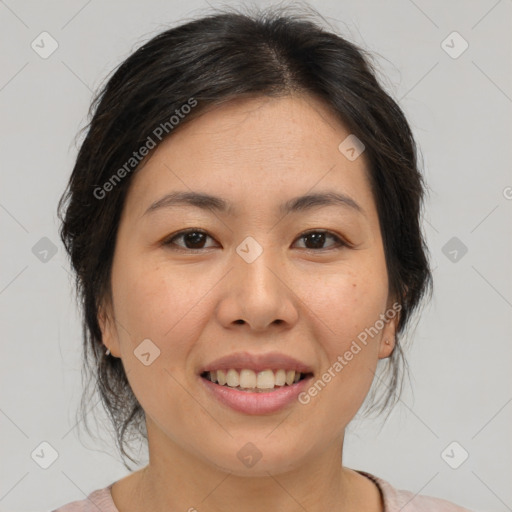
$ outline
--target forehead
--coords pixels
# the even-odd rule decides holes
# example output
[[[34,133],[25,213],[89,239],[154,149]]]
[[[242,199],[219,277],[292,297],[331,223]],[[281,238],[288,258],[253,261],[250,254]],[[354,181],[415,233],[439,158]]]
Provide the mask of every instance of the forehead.
[[[365,209],[371,207],[372,200],[364,154],[351,162],[337,147],[351,134],[327,106],[315,97],[301,95],[294,97],[238,99],[214,108],[185,124],[158,146],[151,157],[133,177],[126,203],[128,208],[140,217],[157,200],[168,192],[201,192],[224,198],[230,205],[230,210],[239,213],[256,205],[275,203],[281,205],[291,198],[322,190],[337,192],[353,199]]]

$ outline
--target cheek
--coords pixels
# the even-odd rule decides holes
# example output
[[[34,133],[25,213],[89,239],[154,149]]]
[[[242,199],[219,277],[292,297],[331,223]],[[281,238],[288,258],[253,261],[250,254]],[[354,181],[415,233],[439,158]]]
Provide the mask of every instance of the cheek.
[[[348,423],[360,407],[371,386],[378,360],[380,335],[371,330],[384,312],[387,298],[387,282],[378,276],[360,274],[342,279],[333,280],[311,309],[317,314],[321,321],[316,323],[319,330],[316,334],[322,345],[322,373],[317,377],[323,382],[316,385],[319,399],[318,404],[329,410],[333,407],[336,411],[335,415],[342,424]],[[317,391],[310,389],[314,395]]]
[[[310,300],[314,302],[309,305],[321,321],[315,323],[321,331],[317,332],[317,338],[322,341],[322,353],[323,359],[321,380],[328,383],[321,393],[323,404],[331,404],[338,410],[337,414],[346,422],[356,413],[368,392],[373,380],[378,358],[380,335],[371,330],[385,311],[387,296],[387,273],[376,261],[373,266],[368,264],[364,269],[352,269],[344,274],[338,273],[323,282],[322,293],[310,294]],[[323,384],[316,386],[321,389]]]
[[[162,403],[166,404],[165,415],[178,415],[189,406],[190,396],[183,391],[184,373],[188,356],[192,347],[191,341],[198,336],[201,329],[198,316],[198,308],[194,307],[205,293],[200,285],[192,286],[181,272],[166,272],[157,266],[118,265],[118,275],[113,277],[113,287],[116,293],[116,317],[122,327],[118,331],[121,341],[121,354],[131,388],[148,416],[154,419],[162,414]],[[146,365],[136,355],[141,353],[139,346],[147,347],[145,352],[149,352],[150,364]],[[143,340],[149,340],[155,345],[150,344],[142,345]]]
[[[387,284],[386,273],[372,273],[367,266],[364,270],[339,273],[322,280],[321,286],[315,286],[316,292],[308,292],[306,304],[315,313],[325,326],[327,335],[325,339],[330,340],[330,352],[345,350],[352,340],[357,338],[359,334],[375,324],[380,314],[384,312],[387,300]]]
[[[178,334],[186,327],[190,327],[191,320],[195,316],[194,306],[198,304],[204,292],[204,284],[200,277],[192,277],[185,272],[175,271],[166,271],[161,265],[138,265],[119,266],[119,278],[112,283],[118,295],[116,312],[121,322],[125,322],[128,330],[134,340],[148,338],[158,340],[162,343],[168,337],[179,338]]]

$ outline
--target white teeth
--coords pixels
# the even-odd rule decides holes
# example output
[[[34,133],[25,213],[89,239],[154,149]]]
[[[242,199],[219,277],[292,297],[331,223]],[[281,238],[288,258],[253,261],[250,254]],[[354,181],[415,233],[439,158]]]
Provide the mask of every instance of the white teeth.
[[[257,377],[255,372],[251,370],[245,369],[244,369],[240,371],[240,387],[245,388],[255,388],[257,383]],[[236,370],[231,370],[236,372],[237,374]]]
[[[240,385],[240,379],[241,377],[236,370],[232,369],[229,369],[226,375],[227,385],[230,387],[236,387]]]
[[[286,372],[287,371],[279,369],[275,374],[275,385],[278,386],[284,386],[286,382]]]
[[[227,381],[225,372],[222,370],[217,370],[217,382],[221,385],[225,385]],[[211,377],[211,372],[210,375]]]
[[[274,371],[268,369],[257,373],[249,369],[243,369],[239,372],[233,368],[228,370],[214,370],[207,373],[207,378],[213,382],[223,386],[226,385],[229,387],[247,390],[251,390],[255,389],[262,390],[269,390],[286,385],[290,386],[300,380],[301,373],[293,370],[287,370],[281,369]]]
[[[259,389],[273,389],[275,385],[275,379],[274,372],[270,370],[264,370],[266,371],[259,372],[257,376],[257,380],[256,387]]]

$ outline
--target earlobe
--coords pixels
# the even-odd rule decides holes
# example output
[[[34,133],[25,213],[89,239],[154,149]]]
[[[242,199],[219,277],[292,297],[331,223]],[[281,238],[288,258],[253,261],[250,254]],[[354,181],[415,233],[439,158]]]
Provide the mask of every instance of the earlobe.
[[[107,356],[111,355],[115,357],[120,357],[119,343],[118,341],[117,330],[115,326],[115,322],[112,315],[109,315],[105,308],[101,307],[98,312],[98,321],[102,335],[102,341],[105,347],[105,355]]]
[[[395,343],[395,339],[390,340],[389,337],[384,337],[386,338],[382,338],[379,353],[379,359],[383,359],[391,356],[392,353],[394,349]]]
[[[398,313],[392,318],[388,318],[384,327],[382,331],[378,358],[381,359],[387,358],[391,356],[395,347],[396,339],[396,328],[399,322],[400,314]]]

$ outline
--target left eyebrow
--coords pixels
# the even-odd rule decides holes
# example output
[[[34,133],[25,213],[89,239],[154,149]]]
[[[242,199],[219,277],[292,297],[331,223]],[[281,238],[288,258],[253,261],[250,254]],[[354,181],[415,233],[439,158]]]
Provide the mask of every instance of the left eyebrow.
[[[181,191],[177,191],[168,194],[151,204],[148,209],[144,212],[143,216],[163,208],[169,208],[180,205],[191,206],[206,210],[216,211],[230,215],[235,215],[235,210],[232,204],[219,197],[204,193]],[[293,198],[280,205],[279,210],[282,214],[309,210],[316,207],[323,206],[340,206],[366,216],[364,209],[350,196],[344,194],[329,191],[305,195]]]

